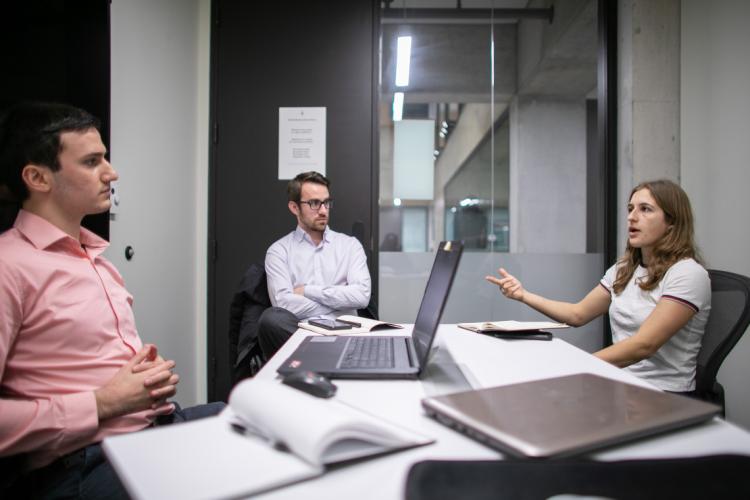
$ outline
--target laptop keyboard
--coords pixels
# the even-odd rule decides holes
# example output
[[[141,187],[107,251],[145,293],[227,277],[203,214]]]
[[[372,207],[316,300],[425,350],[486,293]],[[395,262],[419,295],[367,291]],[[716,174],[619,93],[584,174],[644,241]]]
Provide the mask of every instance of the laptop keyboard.
[[[340,367],[343,368],[394,368],[394,355],[393,338],[389,337],[358,337],[351,338],[344,353]]]

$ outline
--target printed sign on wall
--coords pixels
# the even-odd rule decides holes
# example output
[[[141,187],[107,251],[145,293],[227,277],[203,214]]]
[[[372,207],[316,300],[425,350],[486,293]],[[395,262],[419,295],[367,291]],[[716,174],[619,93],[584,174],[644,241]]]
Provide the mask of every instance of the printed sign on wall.
[[[299,173],[313,170],[325,175],[326,171],[326,107],[307,107],[299,108],[279,107],[279,162],[278,175],[280,180],[292,179]]]

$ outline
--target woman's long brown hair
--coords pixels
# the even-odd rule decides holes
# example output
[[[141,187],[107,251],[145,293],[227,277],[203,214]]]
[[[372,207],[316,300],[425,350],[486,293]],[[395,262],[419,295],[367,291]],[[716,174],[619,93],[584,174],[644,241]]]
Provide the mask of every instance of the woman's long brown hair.
[[[672,265],[681,260],[689,258],[702,262],[699,252],[694,242],[694,227],[692,209],[687,195],[681,187],[669,180],[657,180],[640,183],[631,191],[630,198],[638,191],[645,189],[649,191],[659,207],[664,211],[666,223],[671,227],[654,247],[651,259],[647,266],[648,272],[647,276],[638,283],[640,288],[647,291],[655,288]],[[625,254],[620,258],[615,281],[613,287],[615,294],[621,293],[629,282],[638,266],[643,264],[642,253],[639,248],[633,248],[628,241]]]

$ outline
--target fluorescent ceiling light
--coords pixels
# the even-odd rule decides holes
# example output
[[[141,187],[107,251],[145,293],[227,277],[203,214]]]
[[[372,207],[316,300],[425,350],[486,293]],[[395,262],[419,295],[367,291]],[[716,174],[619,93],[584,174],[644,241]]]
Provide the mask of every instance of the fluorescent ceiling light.
[[[400,121],[402,118],[403,110],[404,94],[405,93],[401,92],[394,93],[393,106],[393,121]]]
[[[403,36],[397,38],[397,62],[395,84],[397,87],[408,86],[409,82],[410,58],[412,36]]]
[[[491,50],[490,61],[495,61],[495,53],[494,36],[491,42]],[[491,88],[495,89],[494,88],[495,82],[495,77],[494,64],[492,64],[491,67]]]
[[[465,207],[478,205],[480,200],[476,198],[466,198],[462,200],[459,203],[461,207]]]

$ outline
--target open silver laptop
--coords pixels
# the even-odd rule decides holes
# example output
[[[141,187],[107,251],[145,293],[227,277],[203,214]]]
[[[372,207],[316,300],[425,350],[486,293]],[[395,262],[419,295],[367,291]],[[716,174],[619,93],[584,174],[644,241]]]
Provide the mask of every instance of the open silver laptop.
[[[378,379],[383,378],[417,378],[423,373],[461,257],[463,246],[459,241],[445,241],[440,243],[414,326],[412,336],[369,336],[365,335],[307,336],[294,353],[281,364],[277,371],[282,375],[301,370],[310,370],[334,378]]]
[[[482,389],[423,399],[422,404],[428,414],[442,423],[503,452],[518,456],[537,458],[548,458],[568,456],[705,421],[721,412],[718,406],[678,395],[661,392],[590,374],[576,374],[568,376]]]

